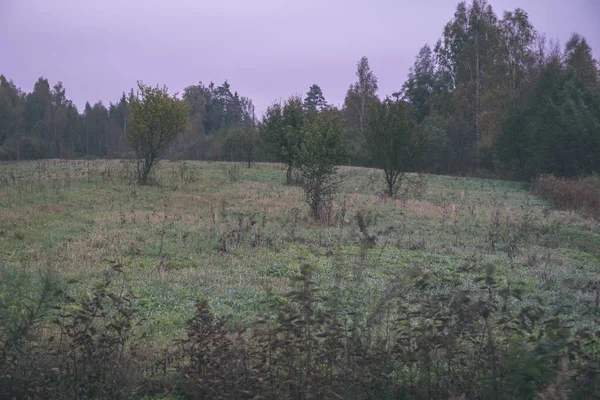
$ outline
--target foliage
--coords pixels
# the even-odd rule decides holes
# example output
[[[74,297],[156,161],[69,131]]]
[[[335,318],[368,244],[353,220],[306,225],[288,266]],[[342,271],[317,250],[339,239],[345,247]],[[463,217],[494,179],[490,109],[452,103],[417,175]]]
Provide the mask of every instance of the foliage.
[[[598,172],[598,165],[589,160],[597,157],[596,122],[597,99],[600,88],[600,71],[587,39],[574,33],[562,49],[533,26],[526,11],[520,8],[497,13],[487,0],[470,0],[458,3],[436,43],[425,44],[419,51],[405,81],[392,96],[399,97],[408,104],[409,113],[421,127],[425,157],[415,166],[421,170],[435,173],[506,176],[529,178],[541,173],[570,176]],[[130,110],[129,97],[124,92],[117,103],[90,102],[80,111],[67,97],[67,91],[61,82],[53,84],[43,77],[36,81],[30,94],[22,91],[3,75],[0,79],[0,160],[23,160],[47,158],[130,158],[134,155],[127,139]],[[190,107],[186,129],[165,148],[164,156],[173,160],[196,159],[219,161],[279,161],[287,164],[286,182],[291,183],[294,156],[302,140],[305,120],[314,118],[327,104],[320,86],[312,84],[305,97],[271,106],[265,113],[258,129],[260,141],[247,128],[254,119],[254,109],[251,99],[238,93],[228,81],[205,84],[201,81],[184,89],[183,97]],[[365,134],[370,106],[379,100],[377,79],[366,57],[361,57],[356,66],[356,81],[349,85],[341,111],[343,135],[350,148],[345,164],[371,166]],[[555,67],[561,70],[561,78],[550,78],[548,71]],[[293,109],[296,116],[288,115],[288,121],[275,121]],[[517,148],[517,142],[526,144],[531,150]],[[551,133],[547,139],[541,134],[546,130]],[[515,132],[526,132],[525,138]]]
[[[327,103],[323,95],[322,89],[317,85],[313,84],[309,89],[304,100],[304,106],[308,115],[314,117],[317,113],[322,111],[327,105]]]
[[[416,58],[414,65],[410,69],[407,81],[403,84],[401,93],[397,93],[406,101],[414,107],[415,119],[420,123],[430,114],[433,98],[438,85],[435,67],[435,63],[431,49],[428,44],[421,48]]]
[[[302,144],[303,138],[303,132],[306,125],[307,117],[302,100],[299,96],[292,96],[282,104],[276,103],[269,107],[263,117],[260,135],[263,145],[269,149],[278,159],[287,165],[286,181],[287,185],[292,183],[292,172]]]
[[[356,73],[357,81],[349,86],[344,102],[344,108],[342,112],[345,123],[345,134],[347,141],[351,143],[351,150],[354,155],[354,159],[360,161],[364,162],[368,156],[365,151],[364,137],[367,121],[367,115],[369,108],[374,102],[378,101],[377,95],[378,87],[377,78],[371,69],[367,57],[362,57],[357,64],[357,69]]]
[[[0,322],[0,396],[8,398],[40,395],[44,388],[39,386],[47,383],[43,373],[43,365],[32,365],[25,360],[36,355],[35,339],[38,333],[40,324],[49,316],[57,303],[61,293],[61,285],[56,275],[48,270],[41,271],[36,275],[4,266],[0,268]]]
[[[127,120],[130,113],[129,96],[123,93],[116,103],[87,102],[80,110],[67,98],[67,91],[61,82],[53,86],[47,79],[41,78],[36,82],[31,93],[24,93],[7,78],[1,77],[0,85],[0,160],[21,160],[47,158],[129,158],[134,155],[127,139]],[[169,158],[224,160],[247,160],[243,152],[224,148],[231,144],[223,137],[232,137],[239,127],[252,120],[253,107],[250,98],[239,95],[226,81],[220,85],[201,83],[184,88],[183,99],[191,106],[185,133],[176,138],[165,151]],[[260,158],[265,159],[262,154],[257,153]]]
[[[409,173],[402,200],[377,197],[378,175],[373,169],[339,167],[344,176],[331,224],[314,224],[301,209],[305,199],[300,188],[281,184],[279,165],[256,163],[253,169],[237,168],[232,163],[164,162],[154,172],[161,185],[135,187],[136,170],[132,161],[48,161],[0,164],[0,208],[0,263],[13,272],[0,279],[0,297],[12,316],[23,305],[35,305],[42,286],[35,269],[53,266],[55,276],[70,282],[49,304],[33,325],[5,359],[2,388],[11,388],[8,397],[26,398],[51,393],[53,397],[142,398],[180,396],[281,398],[297,394],[327,398],[396,398],[403,393],[412,398],[525,398],[560,393],[567,398],[594,398],[597,394],[597,322],[599,292],[597,222],[582,213],[558,211],[533,195],[519,182],[431,175],[421,179]],[[213,321],[202,326],[204,311],[195,312],[196,299],[207,299]],[[117,270],[102,272],[108,260],[118,259],[127,279]],[[303,380],[289,382],[293,374]]]
[[[574,210],[593,217],[600,220],[600,179],[596,176],[592,176],[582,179],[576,179],[556,178],[551,175],[543,175],[531,182],[532,191],[541,197],[551,201],[553,206],[558,209],[565,210]]]
[[[309,123],[303,135],[303,140],[294,162],[297,168],[298,180],[304,191],[306,201],[310,207],[312,217],[317,221],[328,222],[332,216],[331,210],[333,198],[338,191],[341,182],[337,172],[337,166],[347,157],[347,151],[342,135],[341,123],[338,110],[334,108],[326,108],[317,115],[314,120]]]
[[[244,156],[247,162],[247,167],[250,168],[255,156],[256,149],[258,145],[258,129],[255,124],[251,124],[244,126],[239,127],[236,136],[236,142]]]
[[[135,351],[130,341],[133,327],[139,323],[134,320],[135,309],[130,298],[124,293],[113,293],[111,286],[113,275],[122,271],[119,265],[115,265],[112,272],[107,271],[103,280],[86,299],[79,303],[59,289],[57,279],[50,273],[43,273],[37,299],[21,298],[25,304],[13,306],[20,318],[5,321],[9,340],[4,342],[0,359],[0,394],[6,397],[33,398],[45,397],[49,392],[55,397],[87,397],[106,399],[129,397],[134,388],[130,386],[139,372],[132,370],[131,352]],[[54,318],[53,326],[47,324],[49,316]]]
[[[574,70],[577,75],[586,86],[598,88],[598,66],[596,60],[593,59],[591,49],[585,38],[578,34],[574,33],[566,44],[564,57],[567,68]]]
[[[574,329],[568,316],[558,312],[545,319],[541,303],[530,305],[522,302],[522,290],[499,277],[493,265],[481,266],[469,287],[456,287],[454,276],[444,274],[436,279],[423,269],[415,268],[406,276],[393,279],[385,294],[368,314],[341,311],[313,278],[314,266],[305,263],[292,279],[292,291],[269,300],[270,311],[254,322],[252,330],[226,328],[226,319],[216,317],[206,301],[198,301],[194,315],[187,320],[185,337],[168,344],[161,353],[145,354],[132,344],[135,311],[128,296],[110,291],[108,281],[101,285],[76,309],[69,312],[67,306],[62,307],[63,318],[59,324],[64,334],[59,345],[43,338],[36,346],[29,337],[21,343],[25,349],[35,350],[36,357],[50,356],[51,361],[37,364],[38,375],[26,382],[23,370],[10,370],[17,375],[0,375],[4,395],[34,398],[49,392],[58,397],[137,398],[160,395],[184,396],[194,398],[357,398],[397,399],[399,395],[416,399],[461,397],[468,398],[518,399],[543,398],[559,393],[560,398],[593,398],[599,395],[598,361],[594,354],[600,339],[600,332],[593,329]],[[2,366],[9,368],[32,361],[28,352],[20,352]]]
[[[409,116],[405,104],[401,101],[394,101],[389,98],[382,102],[375,103],[370,110],[366,135],[366,140],[374,165],[384,171],[386,184],[386,192],[390,197],[395,195],[403,182],[404,174],[412,167],[419,156],[420,148],[419,138],[416,125]]]
[[[152,169],[160,159],[167,145],[179,134],[185,129],[189,107],[185,101],[178,99],[176,95],[170,97],[166,85],[162,88],[146,86],[140,81],[138,85],[138,94],[130,94],[129,101],[131,109],[131,114],[128,119],[129,125],[127,136],[138,158],[138,183],[143,184],[148,184]]]
[[[141,323],[136,317],[137,309],[131,296],[123,290],[125,281],[122,266],[117,263],[109,270],[104,272],[103,280],[96,286],[89,296],[78,304],[73,300],[75,307],[64,306],[56,322],[61,334],[61,340],[55,350],[59,370],[62,374],[57,390],[76,395],[80,397],[103,398],[107,399],[128,397],[134,390],[132,386],[137,372],[132,370],[131,355],[137,350],[132,342],[135,327]],[[122,281],[121,291],[114,291],[114,281],[121,274]]]
[[[503,162],[520,176],[528,178],[544,173],[565,177],[587,175],[600,170],[598,162],[600,158],[600,93],[584,83],[574,71],[565,71],[558,62],[551,62],[542,72],[532,95],[524,106],[513,105],[503,126],[502,134],[497,137],[496,148],[499,160]]]

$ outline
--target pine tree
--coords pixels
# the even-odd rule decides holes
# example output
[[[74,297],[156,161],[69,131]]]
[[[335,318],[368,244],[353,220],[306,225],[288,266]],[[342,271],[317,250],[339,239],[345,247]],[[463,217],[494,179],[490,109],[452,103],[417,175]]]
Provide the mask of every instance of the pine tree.
[[[304,106],[306,110],[309,115],[314,116],[319,112],[323,110],[327,105],[327,103],[323,95],[321,88],[318,85],[314,84],[309,88],[309,90],[304,100]]]

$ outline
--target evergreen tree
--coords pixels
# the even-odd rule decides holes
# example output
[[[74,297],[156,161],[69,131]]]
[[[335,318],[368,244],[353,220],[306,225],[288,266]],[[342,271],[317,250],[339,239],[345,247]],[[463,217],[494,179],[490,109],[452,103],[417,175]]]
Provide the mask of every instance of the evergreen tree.
[[[400,93],[396,94],[400,96],[414,107],[416,120],[421,123],[430,113],[432,98],[435,94],[437,89],[435,71],[435,63],[431,49],[427,44],[421,48],[413,66],[411,67],[407,81],[404,84]]]
[[[356,73],[357,81],[351,85],[347,91],[344,103],[343,115],[345,123],[345,136],[351,147],[355,163],[364,164],[369,157],[365,149],[365,133],[367,113],[370,107],[373,103],[378,101],[377,93],[378,87],[377,79],[369,64],[367,57],[362,57],[357,64],[357,69]]]
[[[318,85],[314,84],[309,88],[309,90],[304,100],[304,106],[306,110],[309,115],[314,116],[319,112],[323,110],[327,105],[327,103],[323,95],[321,88]]]
[[[19,159],[20,157],[19,141],[23,135],[24,123],[23,117],[25,105],[25,99],[23,93],[16,87],[12,81],[8,81],[3,75],[0,75],[0,160]]]
[[[558,58],[545,67],[538,79],[533,93],[524,106],[513,106],[503,126],[502,134],[497,138],[495,145],[498,158],[518,175],[527,178],[543,173],[549,173],[559,176],[579,176],[600,172],[600,92],[585,82],[574,68],[565,69]]]

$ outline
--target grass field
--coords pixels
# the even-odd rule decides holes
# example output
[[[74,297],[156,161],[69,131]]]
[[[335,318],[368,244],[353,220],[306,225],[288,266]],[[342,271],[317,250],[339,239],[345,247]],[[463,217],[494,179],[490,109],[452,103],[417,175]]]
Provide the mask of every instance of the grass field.
[[[493,267],[502,285],[522,290],[524,303],[543,301],[549,314],[557,310],[575,316],[599,294],[588,283],[597,282],[600,269],[600,234],[598,221],[568,212],[552,210],[547,203],[531,195],[523,183],[503,181],[413,174],[397,200],[383,197],[383,179],[378,171],[364,168],[340,168],[346,179],[329,224],[318,224],[310,220],[300,187],[284,186],[284,165],[258,164],[247,170],[242,164],[198,162],[161,162],[154,186],[142,187],[134,185],[135,165],[124,161],[47,161],[0,164],[0,264],[3,277],[0,289],[7,291],[17,275],[22,282],[35,282],[37,270],[50,269],[69,282],[67,292],[84,298],[112,264],[121,263],[126,276],[125,289],[134,295],[146,321],[142,328],[156,341],[180,337],[198,299],[208,299],[215,314],[228,317],[230,326],[244,326],[267,310],[263,300],[276,298],[289,289],[290,281],[305,263],[311,266],[313,279],[343,309],[367,312],[388,299],[392,283],[417,273],[428,278],[430,291],[443,291],[451,287],[476,287],[475,279]],[[357,223],[357,212],[363,217],[363,230]],[[576,322],[583,325],[593,322],[582,318]]]

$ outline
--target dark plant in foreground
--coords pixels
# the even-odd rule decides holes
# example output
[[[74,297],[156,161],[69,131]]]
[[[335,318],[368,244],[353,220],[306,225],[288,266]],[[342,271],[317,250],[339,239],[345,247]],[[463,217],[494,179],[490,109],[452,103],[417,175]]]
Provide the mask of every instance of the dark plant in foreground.
[[[545,314],[542,301],[522,303],[518,285],[506,280],[490,265],[483,267],[475,281],[466,285],[456,275],[435,276],[420,267],[411,268],[391,282],[373,308],[364,316],[351,310],[335,308],[336,299],[328,299],[326,290],[319,289],[312,277],[312,266],[304,265],[294,280],[293,290],[282,296],[268,296],[271,310],[247,329],[231,330],[224,319],[215,316],[206,301],[198,301],[195,313],[187,322],[185,338],[164,345],[162,351],[143,352],[136,327],[139,323],[133,298],[124,292],[124,281],[117,287],[115,278],[122,273],[118,264],[83,302],[68,300],[59,313],[55,324],[44,325],[39,318],[26,318],[18,340],[6,340],[8,330],[4,330],[0,363],[0,393],[7,398],[142,398],[170,395],[193,399],[511,399],[591,399],[600,396],[600,362],[597,355],[600,344],[600,329],[593,326],[575,329],[569,316],[558,311],[551,315]],[[586,317],[598,318],[598,305],[593,295],[590,299]],[[582,293],[595,295],[598,285],[592,284],[582,288]],[[358,287],[351,289],[336,289],[335,296],[344,296],[344,290],[362,290]],[[43,326],[46,331],[34,335],[35,328]]]

